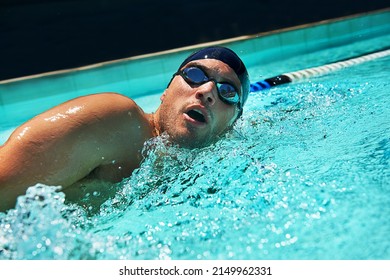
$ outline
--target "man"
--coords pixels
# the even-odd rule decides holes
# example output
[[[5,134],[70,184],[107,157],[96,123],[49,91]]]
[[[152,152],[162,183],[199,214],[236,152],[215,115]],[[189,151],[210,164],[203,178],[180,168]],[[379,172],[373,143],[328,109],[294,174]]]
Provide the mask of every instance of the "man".
[[[132,99],[115,93],[102,93],[76,98],[51,109],[33,118],[16,129],[5,144],[0,147],[0,211],[14,207],[17,196],[24,194],[27,188],[38,183],[62,186],[64,191],[77,189],[81,181],[92,180],[118,182],[131,175],[132,171],[139,166],[141,159],[141,151],[145,141],[164,132],[169,135],[171,141],[185,147],[191,148],[204,146],[213,142],[229,128],[241,114],[249,92],[249,80],[247,71],[241,59],[231,50],[223,47],[208,47],[192,54],[180,65],[179,69],[173,76],[167,88],[161,97],[161,103],[155,114],[145,114]]]

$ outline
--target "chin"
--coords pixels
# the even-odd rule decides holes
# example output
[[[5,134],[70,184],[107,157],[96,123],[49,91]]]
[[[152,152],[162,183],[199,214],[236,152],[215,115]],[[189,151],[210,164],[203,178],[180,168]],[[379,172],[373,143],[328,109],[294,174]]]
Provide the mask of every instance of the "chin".
[[[177,121],[175,122],[171,122],[175,125],[164,126],[165,130],[169,136],[171,142],[179,145],[180,147],[193,149],[194,148],[201,148],[209,145],[214,141],[212,141],[215,135],[211,129],[207,127],[196,127],[184,122]]]

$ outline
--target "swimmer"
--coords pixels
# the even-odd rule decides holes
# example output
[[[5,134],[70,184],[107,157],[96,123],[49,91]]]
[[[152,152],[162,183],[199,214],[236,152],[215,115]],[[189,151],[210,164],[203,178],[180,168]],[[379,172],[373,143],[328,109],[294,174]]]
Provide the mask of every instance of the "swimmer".
[[[14,207],[18,196],[25,194],[27,188],[38,183],[63,187],[64,192],[77,186],[84,180],[95,180],[114,183],[130,176],[133,170],[139,167],[142,160],[141,152],[145,141],[166,132],[172,142],[184,147],[193,148],[209,145],[230,128],[241,114],[249,93],[249,78],[246,68],[240,58],[231,49],[217,46],[202,49],[187,57],[172,78],[168,86],[160,98],[161,102],[155,113],[147,114],[131,99],[117,93],[100,93],[76,98],[59,105],[35,117],[23,124],[14,131],[4,145],[0,147],[0,212]]]

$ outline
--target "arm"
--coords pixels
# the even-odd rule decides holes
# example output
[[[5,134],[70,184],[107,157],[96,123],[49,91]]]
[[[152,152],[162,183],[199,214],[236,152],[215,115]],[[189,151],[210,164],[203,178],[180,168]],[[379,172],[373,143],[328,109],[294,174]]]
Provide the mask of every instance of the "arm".
[[[129,167],[118,174],[110,175],[110,179],[117,180],[130,174],[129,166],[136,165],[140,161],[139,152],[145,140],[152,136],[149,124],[139,107],[130,99],[121,95],[110,93],[82,97],[69,101],[51,109],[37,116],[16,129],[5,144],[0,149],[0,210],[13,207],[17,196],[25,193],[26,188],[37,183],[53,185],[69,186],[85,177],[98,168],[104,168],[114,162]]]

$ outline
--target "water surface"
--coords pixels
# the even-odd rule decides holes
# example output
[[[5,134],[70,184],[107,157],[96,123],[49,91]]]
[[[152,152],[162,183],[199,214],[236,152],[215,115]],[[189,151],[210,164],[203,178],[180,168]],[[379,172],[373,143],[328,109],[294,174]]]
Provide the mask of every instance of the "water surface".
[[[94,197],[100,195],[98,191],[87,195],[84,200],[85,207],[64,202],[64,194],[53,187],[39,185],[29,189],[26,195],[19,198],[16,208],[0,215],[0,259],[390,259],[390,223],[390,175],[389,170],[390,148],[389,90],[390,58],[382,58],[377,60],[302,82],[278,87],[250,95],[242,118],[237,123],[233,131],[212,146],[195,150],[182,149],[171,144],[165,135],[147,142],[144,150],[145,160],[139,169],[117,186],[117,195],[109,200],[95,213],[88,209],[88,202]],[[265,69],[250,69],[253,75]]]

